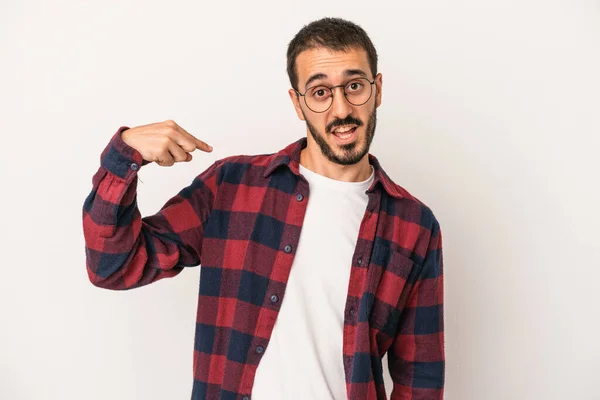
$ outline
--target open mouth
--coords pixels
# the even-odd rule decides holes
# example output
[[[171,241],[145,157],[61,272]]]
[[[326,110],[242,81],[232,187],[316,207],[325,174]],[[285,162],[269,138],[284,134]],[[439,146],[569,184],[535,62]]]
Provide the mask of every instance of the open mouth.
[[[345,142],[353,139],[355,135],[357,128],[357,126],[339,126],[341,127],[336,127],[332,132],[333,135],[341,141]]]

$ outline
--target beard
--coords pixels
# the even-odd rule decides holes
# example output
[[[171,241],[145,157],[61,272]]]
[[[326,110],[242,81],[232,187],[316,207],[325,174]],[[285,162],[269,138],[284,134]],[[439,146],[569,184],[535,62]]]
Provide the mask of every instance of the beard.
[[[367,125],[364,139],[359,138],[353,142],[339,146],[338,147],[342,150],[342,154],[337,154],[326,141],[324,134],[319,133],[317,129],[311,124],[305,116],[305,121],[311,135],[320,148],[323,155],[330,161],[337,164],[346,166],[358,163],[369,151],[374,136],[376,125],[376,108],[375,106],[370,116]],[[338,119],[330,123],[326,128],[329,135],[335,127],[353,124],[358,128],[364,125],[361,120],[349,116],[342,120]]]

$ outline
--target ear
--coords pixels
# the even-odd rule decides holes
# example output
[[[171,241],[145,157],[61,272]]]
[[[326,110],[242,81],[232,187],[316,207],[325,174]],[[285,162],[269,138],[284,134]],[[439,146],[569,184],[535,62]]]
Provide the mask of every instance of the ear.
[[[289,89],[288,93],[293,103],[296,112],[299,119],[301,120],[305,120],[304,115],[301,108],[299,96],[294,89]]]
[[[378,107],[381,105],[382,97],[382,75],[383,74],[379,73],[376,76],[375,80],[376,92],[376,107]]]

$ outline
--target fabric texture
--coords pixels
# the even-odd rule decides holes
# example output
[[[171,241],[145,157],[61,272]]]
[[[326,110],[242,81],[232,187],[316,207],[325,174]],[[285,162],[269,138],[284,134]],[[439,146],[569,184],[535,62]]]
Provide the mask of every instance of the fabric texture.
[[[92,189],[82,209],[87,271],[93,285],[112,290],[131,289],[179,274],[186,267],[201,266],[194,351],[192,399],[250,399],[257,366],[268,344],[282,301],[297,246],[310,193],[308,183],[299,172],[300,151],[306,146],[306,137],[273,154],[228,157],[215,162],[172,198],[157,213],[142,218],[136,203],[138,172],[147,163],[139,153],[122,141],[121,133],[129,127],[121,126],[101,154],[99,169],[92,178]],[[374,156],[369,153],[369,162],[374,168],[374,181],[366,193],[369,199],[350,266],[350,278],[344,313],[343,358],[347,396],[351,400],[385,399],[382,358],[387,352],[389,372],[394,381],[391,399],[443,399],[445,363],[444,340],[442,239],[438,221],[428,207],[390,179]]]
[[[347,182],[331,179],[313,172],[300,164],[299,171],[309,184],[310,198],[305,199],[307,205],[298,244],[287,283],[285,299],[281,304],[277,319],[266,350],[258,365],[251,394],[253,400],[293,400],[320,399],[341,400],[346,399],[345,374],[343,362],[343,333],[346,299],[351,267],[361,222],[364,216],[368,200],[367,190],[372,183],[374,176],[373,168],[369,178],[360,182]]]

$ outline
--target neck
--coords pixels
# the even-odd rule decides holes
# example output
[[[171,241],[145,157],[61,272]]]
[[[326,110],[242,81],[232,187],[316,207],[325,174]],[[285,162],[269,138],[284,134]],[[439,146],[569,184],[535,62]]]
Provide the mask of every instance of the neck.
[[[351,165],[342,165],[332,162],[323,155],[317,143],[313,142],[309,136],[307,146],[300,152],[300,164],[306,168],[320,175],[336,180],[350,182],[359,182],[367,180],[370,176],[372,171],[369,162],[367,153],[358,163]]]

